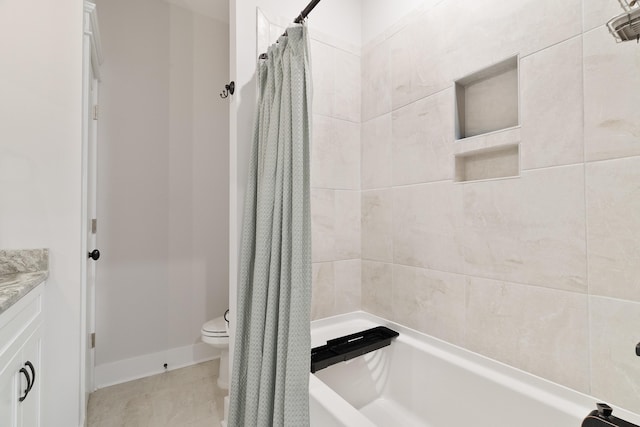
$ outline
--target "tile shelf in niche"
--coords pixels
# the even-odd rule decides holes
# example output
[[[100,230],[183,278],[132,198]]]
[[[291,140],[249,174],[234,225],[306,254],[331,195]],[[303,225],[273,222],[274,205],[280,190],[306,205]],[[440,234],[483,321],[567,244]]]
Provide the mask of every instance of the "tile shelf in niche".
[[[461,140],[487,134],[519,126],[519,95],[518,56],[514,56],[505,60],[469,75],[455,82],[455,140]]]
[[[472,182],[519,177],[520,172],[519,163],[519,144],[510,144],[508,145],[464,153],[455,156],[455,170],[454,181],[458,183]]]
[[[518,125],[481,134],[465,138],[458,139],[454,139],[454,150],[456,154],[467,152],[476,151],[481,148],[489,148],[495,146],[505,145],[513,141],[520,141],[522,125]]]

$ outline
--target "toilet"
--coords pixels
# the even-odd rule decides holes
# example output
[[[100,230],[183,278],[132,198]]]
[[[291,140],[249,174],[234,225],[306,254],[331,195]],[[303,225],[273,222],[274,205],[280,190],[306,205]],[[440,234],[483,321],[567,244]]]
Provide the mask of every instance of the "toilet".
[[[229,342],[228,323],[224,315],[204,323],[201,333],[201,338],[203,342],[212,346],[220,350],[221,354],[219,372],[217,383],[220,388],[225,390],[229,388]]]

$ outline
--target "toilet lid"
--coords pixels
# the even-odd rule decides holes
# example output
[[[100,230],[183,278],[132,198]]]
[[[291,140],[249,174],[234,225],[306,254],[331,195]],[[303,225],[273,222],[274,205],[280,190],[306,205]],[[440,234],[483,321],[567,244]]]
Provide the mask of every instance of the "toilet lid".
[[[215,319],[209,321],[204,324],[202,328],[202,333],[207,336],[228,337],[227,323],[222,316]]]

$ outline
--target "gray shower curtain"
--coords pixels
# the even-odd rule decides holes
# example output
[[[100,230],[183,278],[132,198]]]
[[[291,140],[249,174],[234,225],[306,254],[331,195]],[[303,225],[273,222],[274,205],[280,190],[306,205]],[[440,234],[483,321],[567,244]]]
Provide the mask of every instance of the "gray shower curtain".
[[[229,427],[280,426],[304,427],[309,425],[308,381],[310,366],[311,235],[310,228],[310,185],[309,178],[311,99],[311,78],[306,26],[295,26],[287,30],[288,37],[283,37],[268,50],[268,58],[258,65],[259,94],[242,233],[235,348],[231,387]]]

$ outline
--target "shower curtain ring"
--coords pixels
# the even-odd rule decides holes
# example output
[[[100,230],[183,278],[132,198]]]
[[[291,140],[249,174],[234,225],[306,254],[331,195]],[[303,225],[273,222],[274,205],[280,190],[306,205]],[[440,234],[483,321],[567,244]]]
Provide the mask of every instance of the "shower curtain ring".
[[[233,95],[235,91],[235,82],[233,81],[232,80],[229,84],[225,85],[225,89],[221,94],[220,92],[220,97],[224,99],[228,97],[230,96],[228,95]]]

